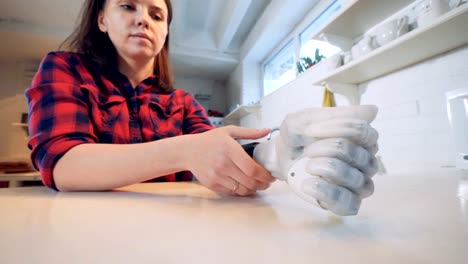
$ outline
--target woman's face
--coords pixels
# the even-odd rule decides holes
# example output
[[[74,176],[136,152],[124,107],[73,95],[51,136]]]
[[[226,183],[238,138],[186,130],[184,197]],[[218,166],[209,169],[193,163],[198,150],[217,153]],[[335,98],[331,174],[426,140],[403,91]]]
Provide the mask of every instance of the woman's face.
[[[109,37],[116,49],[119,57],[126,59],[139,60],[143,60],[154,59],[156,55],[160,52],[165,42],[168,31],[167,17],[168,15],[167,7],[164,0],[107,0],[103,10],[99,13],[98,21],[99,29],[103,32],[107,33]]]

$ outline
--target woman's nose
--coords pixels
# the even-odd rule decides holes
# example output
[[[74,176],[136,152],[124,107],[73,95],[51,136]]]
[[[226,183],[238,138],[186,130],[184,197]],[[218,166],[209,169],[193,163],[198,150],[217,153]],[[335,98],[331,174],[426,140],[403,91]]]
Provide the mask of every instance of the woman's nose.
[[[143,26],[144,28],[148,28],[149,24],[149,20],[150,18],[147,12],[141,10],[138,12],[136,12],[136,22],[138,26]]]
[[[138,26],[143,26],[145,28],[149,27],[148,26],[148,24],[143,21],[139,21],[138,24]]]

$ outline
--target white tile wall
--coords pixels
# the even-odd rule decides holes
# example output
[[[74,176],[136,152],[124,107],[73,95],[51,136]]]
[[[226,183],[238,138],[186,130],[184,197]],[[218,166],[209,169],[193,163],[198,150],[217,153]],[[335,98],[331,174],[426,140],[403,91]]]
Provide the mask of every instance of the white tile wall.
[[[361,84],[368,87],[361,99],[361,104],[376,104],[379,108],[379,114],[374,124],[380,134],[380,155],[385,167],[389,173],[399,173],[441,170],[454,166],[454,145],[447,117],[445,95],[446,91],[468,86],[468,45],[461,48],[380,78]],[[321,106],[323,88],[311,86],[307,76],[303,75],[296,80],[261,100],[262,109],[259,115],[251,115],[241,119],[241,125],[249,127],[272,127],[280,124],[286,113],[312,106]],[[346,105],[347,101],[343,97],[336,95],[337,105]]]

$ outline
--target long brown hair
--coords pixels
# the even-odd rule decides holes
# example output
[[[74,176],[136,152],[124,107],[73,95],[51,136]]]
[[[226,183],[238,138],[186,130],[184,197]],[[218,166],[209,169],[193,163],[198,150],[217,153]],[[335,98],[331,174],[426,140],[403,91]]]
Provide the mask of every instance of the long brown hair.
[[[71,51],[86,55],[95,62],[101,65],[117,65],[117,53],[115,48],[107,34],[101,32],[98,26],[98,18],[99,14],[104,8],[106,0],[86,0],[82,7],[79,18],[79,22],[73,33],[64,41],[60,47],[64,47]],[[163,47],[155,59],[154,74],[158,76],[161,84],[167,92],[173,91],[173,75],[170,64],[169,55],[169,29],[173,14],[171,0],[164,0],[166,4],[168,12],[167,22],[168,32]]]

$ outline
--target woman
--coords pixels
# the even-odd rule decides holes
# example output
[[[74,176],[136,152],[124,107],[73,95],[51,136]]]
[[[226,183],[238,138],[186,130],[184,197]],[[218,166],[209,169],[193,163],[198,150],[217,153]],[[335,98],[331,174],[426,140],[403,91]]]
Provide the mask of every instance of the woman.
[[[171,0],[87,0],[83,7],[80,24],[67,42],[73,52],[53,52],[46,55],[31,85],[26,91],[30,114],[29,124],[31,137],[29,142],[33,164],[40,170],[44,183],[51,188],[63,191],[94,190],[107,190],[154,179],[161,181],[192,181],[191,171],[202,184],[217,192],[226,194],[249,195],[267,188],[274,179],[268,171],[253,160],[234,139],[259,139],[269,133],[269,129],[259,130],[231,126],[213,129],[203,109],[189,93],[173,88],[172,74],[169,63],[169,28],[172,17]]]
[[[193,180],[190,170],[200,182],[214,191],[225,194],[248,195],[267,188],[274,179],[270,172],[280,179],[288,182],[300,198],[341,215],[357,214],[362,199],[373,193],[373,182],[371,178],[376,173],[377,132],[370,125],[377,112],[376,106],[313,108],[288,114],[282,123],[279,135],[270,141],[263,142],[250,151],[254,161],[234,139],[256,139],[268,135],[269,129],[259,130],[232,126],[213,129],[203,109],[189,93],[174,88],[168,58],[169,27],[172,16],[170,0],[87,0],[83,9],[81,23],[68,42],[73,52],[53,52],[46,56],[26,93],[29,105],[30,146],[33,163],[41,172],[44,183],[53,189],[67,191],[90,190],[107,190],[154,179],[161,181],[176,181]]]

